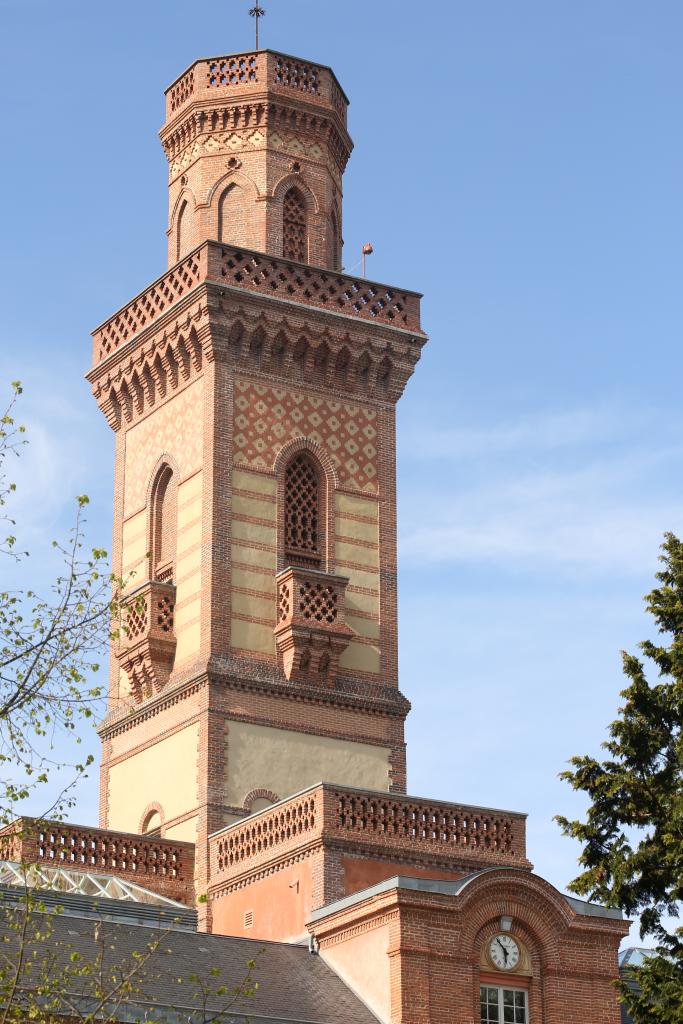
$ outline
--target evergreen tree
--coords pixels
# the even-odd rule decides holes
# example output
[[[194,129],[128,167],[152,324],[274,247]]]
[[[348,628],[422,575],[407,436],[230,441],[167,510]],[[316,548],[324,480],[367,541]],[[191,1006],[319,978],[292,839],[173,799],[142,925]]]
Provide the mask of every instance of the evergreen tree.
[[[666,929],[666,917],[678,917],[683,889],[683,544],[675,535],[667,533],[660,558],[664,568],[657,574],[659,584],[645,599],[647,609],[652,615],[663,640],[659,643],[644,641],[638,646],[658,673],[658,681],[648,682],[644,661],[633,655],[623,653],[623,669],[628,680],[618,718],[610,726],[604,761],[587,756],[575,757],[562,777],[588,796],[590,803],[585,822],[557,817],[564,832],[580,841],[583,847],[579,860],[584,870],[571,884],[572,891],[621,909],[629,916],[640,915],[641,938],[651,937],[656,943],[656,953],[632,972],[641,992],[632,991],[624,981],[620,986],[623,999],[636,1024],[683,1024],[683,927],[672,932]]]

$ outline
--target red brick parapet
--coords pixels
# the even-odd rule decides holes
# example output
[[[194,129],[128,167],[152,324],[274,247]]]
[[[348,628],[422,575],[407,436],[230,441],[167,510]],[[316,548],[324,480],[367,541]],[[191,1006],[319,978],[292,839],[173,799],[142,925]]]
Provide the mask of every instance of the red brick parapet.
[[[154,323],[175,304],[204,282],[212,282],[243,291],[332,311],[351,317],[420,334],[420,294],[274,256],[213,241],[206,240],[94,331],[93,365],[96,366]]]
[[[166,124],[173,122],[195,103],[222,98],[241,99],[248,94],[266,91],[285,96],[293,94],[300,99],[319,107],[326,107],[337,114],[342,126],[346,126],[348,101],[333,72],[329,67],[270,50],[262,50],[200,59],[196,61],[166,89]]]
[[[427,801],[407,796],[361,790],[321,783],[210,836],[211,889],[233,882],[265,867],[315,848],[330,847],[345,849],[354,854],[443,865],[452,870],[491,866],[531,867],[526,858],[525,835],[525,814]]]
[[[0,855],[2,859],[27,864],[45,864],[50,866],[115,875],[189,906],[194,906],[194,870],[195,848],[193,843],[168,840],[158,837],[145,836],[24,817],[0,829]]]

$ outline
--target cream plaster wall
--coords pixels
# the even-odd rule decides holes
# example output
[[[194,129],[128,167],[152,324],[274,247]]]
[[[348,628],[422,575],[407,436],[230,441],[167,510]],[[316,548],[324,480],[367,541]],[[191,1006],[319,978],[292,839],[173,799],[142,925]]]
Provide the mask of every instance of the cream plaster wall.
[[[335,506],[337,514],[342,515],[346,514],[348,515],[363,516],[376,519],[377,517],[378,504],[376,499],[370,499],[341,492],[337,492]]]
[[[234,721],[228,725],[227,754],[228,772],[225,791],[225,803],[234,806],[242,806],[248,793],[257,788],[268,789],[283,798],[322,780],[339,784],[379,790],[389,790],[389,768],[390,748],[318,736],[294,731]]]
[[[143,509],[123,523],[122,536],[122,569],[121,576],[126,581],[127,589],[133,589],[148,579],[147,555],[148,551],[147,520],[146,510]]]
[[[174,627],[177,640],[175,667],[195,656],[200,649],[201,639],[200,620],[201,608],[201,554],[203,474],[199,472],[179,485],[178,498],[177,542],[176,555],[176,606]]]
[[[274,548],[276,543],[276,481],[259,473],[241,469],[233,471],[232,534],[232,560],[254,567],[252,571],[237,567],[233,568],[231,606],[231,646],[260,655],[275,656],[274,628],[276,611],[275,582],[276,557]],[[263,549],[271,547],[272,552]]]
[[[369,642],[351,642],[340,658],[340,669],[379,674],[381,667],[381,652],[378,644],[380,636],[380,604],[378,504],[376,500],[338,492],[335,503],[337,540],[335,550],[338,573],[349,576],[349,585],[346,595],[347,623],[359,637]],[[361,588],[374,593],[358,593]]]
[[[258,523],[247,522],[242,520],[233,519],[232,526],[232,535],[235,540],[246,541],[259,544],[270,545],[275,545],[276,541],[276,532],[275,527],[265,526]]]
[[[234,567],[232,571],[232,579],[233,587],[267,593],[274,592],[273,581],[273,575],[270,569],[262,570],[249,570],[238,567]]]
[[[163,834],[164,838],[196,843],[197,837],[197,830],[198,816],[193,816],[180,823],[163,829]]]
[[[235,648],[257,653],[275,656],[276,651],[273,631],[274,627],[246,621],[242,619],[233,618],[231,622],[231,645]]]
[[[241,470],[234,470],[232,478],[234,490],[244,490],[267,495],[275,496],[276,492],[276,482],[274,478],[263,474],[239,469]]]
[[[233,563],[237,562],[246,565],[257,566],[271,570],[274,575],[277,562],[275,550],[265,550],[251,547],[247,545],[239,543],[233,543],[231,546],[231,558]]]
[[[199,724],[195,723],[112,766],[109,771],[108,790],[108,828],[136,833],[140,826],[143,812],[150,803],[159,803],[163,809],[165,821],[195,809],[198,801],[197,786],[197,767]]]
[[[379,673],[381,664],[379,647],[352,641],[340,657],[339,664],[342,669],[355,670],[371,673]]]
[[[260,499],[234,494],[233,499],[233,515],[238,516],[245,516],[259,519],[263,519],[270,523],[274,522],[276,518],[276,507],[274,502],[266,499]]]

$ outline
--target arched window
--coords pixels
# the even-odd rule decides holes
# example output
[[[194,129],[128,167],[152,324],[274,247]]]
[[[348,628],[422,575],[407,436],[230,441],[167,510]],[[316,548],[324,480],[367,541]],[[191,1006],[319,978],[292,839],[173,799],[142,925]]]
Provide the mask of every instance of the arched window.
[[[292,187],[285,195],[283,206],[283,257],[300,262],[307,262],[307,233],[306,206],[303,196],[296,187]]]
[[[306,452],[301,452],[290,461],[285,471],[284,488],[284,551],[287,564],[317,569],[321,567],[322,557],[320,478],[317,467]]]
[[[187,200],[184,200],[179,211],[176,223],[176,233],[177,249],[176,258],[178,262],[181,259],[190,251],[191,245],[191,220]]]
[[[246,244],[245,233],[246,229],[245,222],[246,211],[242,187],[233,182],[221,194],[218,205],[218,232],[217,236],[219,241],[238,246]]]
[[[152,493],[152,556],[151,577],[163,582],[172,582],[175,574],[177,506],[177,486],[171,468],[164,464],[158,472]]]
[[[334,209],[331,215],[331,241],[330,268],[335,271],[340,270],[340,242],[338,218]]]
[[[161,816],[158,810],[151,810],[146,816],[142,826],[142,834],[153,836],[161,836],[161,831],[162,825]]]

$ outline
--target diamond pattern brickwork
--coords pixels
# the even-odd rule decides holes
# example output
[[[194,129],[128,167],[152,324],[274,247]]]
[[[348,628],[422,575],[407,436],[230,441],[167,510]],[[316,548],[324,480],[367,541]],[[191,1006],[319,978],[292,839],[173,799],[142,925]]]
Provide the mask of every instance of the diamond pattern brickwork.
[[[346,488],[374,494],[378,490],[377,414],[374,409],[285,388],[272,387],[244,379],[236,379],[234,435],[235,464],[248,467],[270,469],[279,451],[287,441],[304,435],[326,449],[334,463],[341,485]]]
[[[179,468],[181,481],[202,466],[202,406],[203,384],[198,380],[153,413],[128,430],[126,437],[124,514],[128,516],[145,505],[151,475],[161,455],[167,453],[173,456]]]

